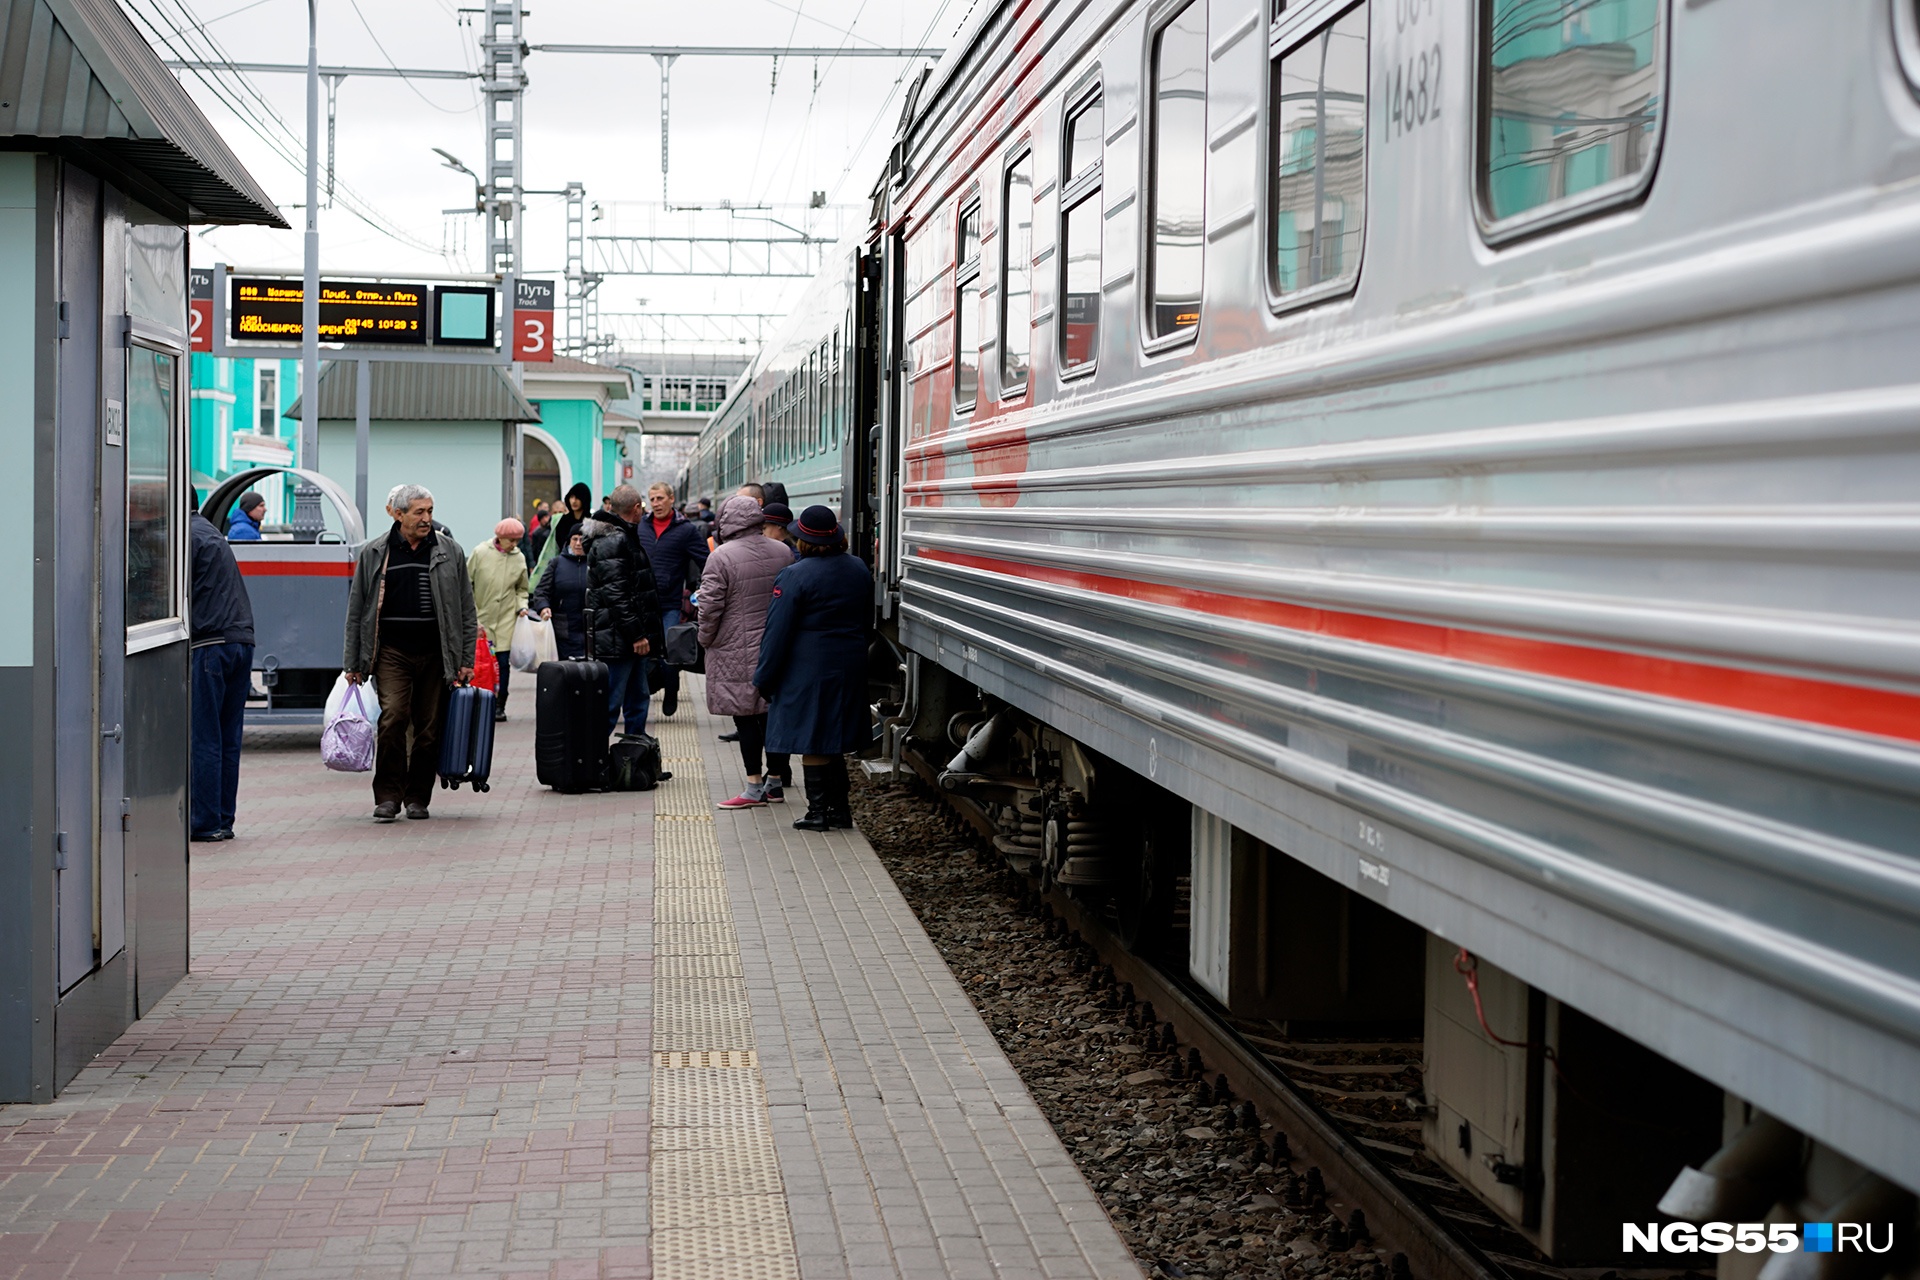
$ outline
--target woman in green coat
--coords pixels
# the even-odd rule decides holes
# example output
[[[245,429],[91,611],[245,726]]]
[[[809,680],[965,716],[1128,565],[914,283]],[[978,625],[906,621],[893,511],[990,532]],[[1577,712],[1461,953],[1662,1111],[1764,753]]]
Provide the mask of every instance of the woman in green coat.
[[[495,721],[505,720],[510,668],[508,657],[517,620],[525,611],[529,594],[528,568],[517,547],[525,529],[519,520],[510,517],[498,522],[492,539],[473,548],[467,560],[479,624],[498,660],[499,673],[495,704]]]

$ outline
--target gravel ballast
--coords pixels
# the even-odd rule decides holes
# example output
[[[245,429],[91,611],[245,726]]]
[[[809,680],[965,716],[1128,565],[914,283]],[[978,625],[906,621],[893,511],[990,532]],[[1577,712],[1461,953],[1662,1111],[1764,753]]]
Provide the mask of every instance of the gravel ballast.
[[[1215,1094],[1214,1078],[1184,1046],[1170,1046],[1171,1033],[1112,976],[1042,899],[923,785],[913,780],[878,786],[856,776],[853,799],[857,822],[1086,1177],[1140,1264],[1151,1275],[1230,1277],[1324,1277],[1334,1280],[1407,1280],[1405,1258],[1377,1249],[1362,1220],[1344,1220],[1328,1209],[1320,1171],[1290,1160],[1285,1137],[1253,1114],[1251,1104]]]

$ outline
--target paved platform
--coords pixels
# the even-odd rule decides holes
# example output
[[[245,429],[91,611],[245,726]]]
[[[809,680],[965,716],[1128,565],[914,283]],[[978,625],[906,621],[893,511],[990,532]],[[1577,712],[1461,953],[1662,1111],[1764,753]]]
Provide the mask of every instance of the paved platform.
[[[807,835],[788,828],[796,806],[718,813],[711,805],[741,785],[738,760],[700,711],[697,679],[679,716],[655,723],[676,778],[653,794],[561,797],[534,784],[528,699],[501,732],[493,791],[441,793],[430,822],[373,826],[366,778],[325,772],[311,731],[251,737],[243,779],[238,840],[193,848],[194,973],[46,1107],[0,1107],[0,1277],[646,1277],[1139,1276],[1102,1210],[865,842],[857,834]]]

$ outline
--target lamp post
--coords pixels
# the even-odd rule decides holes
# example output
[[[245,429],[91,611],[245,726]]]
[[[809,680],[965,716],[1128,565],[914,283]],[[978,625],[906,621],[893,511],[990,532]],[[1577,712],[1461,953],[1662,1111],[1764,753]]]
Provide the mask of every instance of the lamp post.
[[[317,223],[319,124],[319,79],[317,49],[317,0],[308,0],[309,34],[307,76],[305,253],[302,298],[302,408],[300,462],[303,469],[317,470],[319,463],[319,415],[318,411],[319,351],[319,236]]]

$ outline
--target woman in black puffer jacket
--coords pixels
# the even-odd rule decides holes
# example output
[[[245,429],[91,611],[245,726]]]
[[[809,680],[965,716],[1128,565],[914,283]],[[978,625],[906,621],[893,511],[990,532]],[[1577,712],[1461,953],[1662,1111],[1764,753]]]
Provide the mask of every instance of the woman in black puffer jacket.
[[[582,533],[576,527],[559,555],[550,562],[528,604],[529,612],[552,621],[558,656],[564,660],[577,660],[586,658],[587,646],[585,608],[588,580]]]

